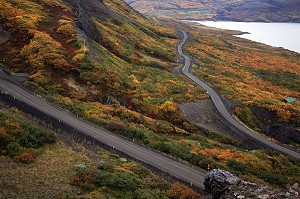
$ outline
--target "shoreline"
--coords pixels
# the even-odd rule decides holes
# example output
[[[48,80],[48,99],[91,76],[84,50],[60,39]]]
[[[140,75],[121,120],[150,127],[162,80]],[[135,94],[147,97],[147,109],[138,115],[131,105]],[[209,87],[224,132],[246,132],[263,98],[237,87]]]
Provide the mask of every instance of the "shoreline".
[[[298,36],[295,34],[300,33],[300,23],[281,23],[251,22],[224,21],[212,21],[204,20],[206,21],[186,20],[182,20],[185,22],[190,22],[213,28],[224,30],[237,31],[237,33],[231,34],[238,37],[267,45],[278,48],[281,48],[300,54],[300,40],[298,40]]]

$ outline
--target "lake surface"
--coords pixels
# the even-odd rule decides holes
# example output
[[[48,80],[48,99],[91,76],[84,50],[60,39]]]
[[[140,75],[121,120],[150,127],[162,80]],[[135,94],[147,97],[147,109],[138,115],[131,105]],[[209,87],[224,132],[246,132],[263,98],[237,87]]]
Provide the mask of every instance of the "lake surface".
[[[239,37],[244,38],[254,41],[277,47],[281,47],[286,49],[300,53],[300,23],[273,23],[251,22],[242,22],[220,21],[193,21],[201,24],[207,26],[224,29],[233,30],[239,30],[243,32],[248,32],[251,34],[237,35],[235,36]]]

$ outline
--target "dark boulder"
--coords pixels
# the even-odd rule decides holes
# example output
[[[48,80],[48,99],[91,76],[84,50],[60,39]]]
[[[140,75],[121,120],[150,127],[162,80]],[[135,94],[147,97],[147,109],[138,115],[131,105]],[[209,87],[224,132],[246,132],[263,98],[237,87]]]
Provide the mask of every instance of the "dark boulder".
[[[275,124],[270,126],[269,126],[262,130],[262,133],[270,137],[274,138],[282,143],[289,144],[293,143],[297,143],[300,144],[300,131],[290,126],[286,126],[279,124]]]

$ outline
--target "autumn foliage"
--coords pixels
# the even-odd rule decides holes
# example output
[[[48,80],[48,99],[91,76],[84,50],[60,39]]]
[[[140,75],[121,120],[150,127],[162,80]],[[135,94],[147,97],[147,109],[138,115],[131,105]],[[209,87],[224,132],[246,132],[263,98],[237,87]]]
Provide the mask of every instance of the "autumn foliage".
[[[179,183],[174,183],[171,187],[167,192],[168,196],[173,199],[199,199],[200,196],[192,189]]]
[[[75,34],[75,30],[73,26],[69,23],[68,24],[64,24],[57,29],[57,32],[62,34],[66,37],[73,36]]]
[[[22,153],[16,156],[15,157],[14,159],[19,162],[24,163],[30,163],[34,162],[35,158],[35,156],[33,154],[29,153]]]
[[[33,38],[31,39],[29,44],[25,45],[22,49],[20,53],[26,60],[27,63],[34,68],[39,69],[44,68],[46,64],[51,66],[55,69],[66,72],[70,71],[71,69],[70,65],[67,62],[65,57],[62,53],[62,48],[61,44],[54,40],[51,36],[44,32],[42,32],[35,30],[30,30],[30,34],[31,34]]]
[[[300,99],[293,104],[285,103],[283,100],[288,97],[298,98],[300,89],[300,76],[299,59],[292,55],[275,53],[274,50],[267,47],[262,47],[250,42],[243,40],[234,38],[219,32],[202,29],[202,32],[198,31],[193,32],[194,41],[188,43],[186,50],[190,52],[197,60],[194,66],[194,73],[210,84],[224,96],[234,101],[242,102],[243,106],[235,109],[235,113],[246,123],[251,126],[257,126],[257,122],[250,109],[251,107],[260,108],[271,112],[277,115],[277,122],[284,122],[299,125],[300,117]]]
[[[0,109],[0,155],[6,155],[14,158],[17,162],[26,163],[32,163],[35,159],[39,153],[40,148],[47,144],[52,144],[56,142],[56,136],[53,132],[43,129],[35,123],[29,123],[28,116],[16,109],[12,108],[4,107],[7,109]],[[0,103],[0,107],[4,105]]]
[[[9,1],[5,0],[0,0],[0,18],[4,21],[5,25],[11,28],[16,29],[23,30],[32,29],[37,27],[38,23],[45,19],[46,17],[45,13],[42,11],[43,7],[39,4],[34,1],[26,0],[13,0]]]

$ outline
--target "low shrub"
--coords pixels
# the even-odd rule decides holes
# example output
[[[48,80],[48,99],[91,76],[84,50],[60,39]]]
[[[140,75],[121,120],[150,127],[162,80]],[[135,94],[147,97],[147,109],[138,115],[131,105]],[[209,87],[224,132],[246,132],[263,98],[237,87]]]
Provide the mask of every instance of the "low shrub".
[[[105,170],[107,167],[107,165],[105,161],[101,160],[96,166],[97,169],[101,170]]]
[[[239,162],[234,159],[228,159],[227,164],[228,167],[236,174],[244,173],[245,171],[245,165],[243,163]]]
[[[35,155],[34,155],[30,153],[22,153],[18,155],[13,158],[18,162],[25,163],[30,163],[34,162],[35,158]]]
[[[18,143],[12,142],[10,143],[6,146],[7,154],[11,157],[13,157],[17,155],[22,151],[22,148]]]
[[[119,190],[126,190],[133,191],[137,189],[138,187],[138,183],[136,178],[131,174],[127,173],[120,172],[118,173],[117,173],[113,176],[112,187]]]
[[[179,183],[174,183],[171,187],[167,192],[167,194],[170,198],[179,199],[199,199],[199,195],[192,189]]]
[[[288,178],[284,175],[280,174],[276,174],[264,171],[265,172],[262,172],[258,173],[258,177],[268,183],[271,184],[279,186],[284,186],[289,183]]]
[[[79,171],[76,167],[76,173],[72,180],[71,184],[78,186],[83,189],[95,187],[100,187],[105,186],[109,187],[113,189],[120,190],[135,191],[138,187],[138,182],[136,178],[133,174],[120,172],[116,173],[112,173],[107,171],[102,170],[88,169],[79,169]]]
[[[73,36],[75,34],[75,30],[73,26],[70,24],[65,24],[61,26],[57,29],[57,33],[63,34],[65,37]]]

